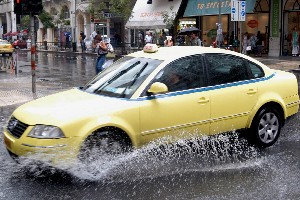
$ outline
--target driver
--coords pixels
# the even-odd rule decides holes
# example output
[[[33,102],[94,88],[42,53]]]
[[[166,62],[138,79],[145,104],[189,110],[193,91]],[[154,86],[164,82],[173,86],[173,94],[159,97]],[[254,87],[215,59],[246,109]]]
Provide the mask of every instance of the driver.
[[[184,90],[188,88],[187,85],[186,81],[184,80],[182,76],[177,73],[173,72],[172,71],[168,77],[167,84],[167,86],[169,91],[172,92],[182,90]]]

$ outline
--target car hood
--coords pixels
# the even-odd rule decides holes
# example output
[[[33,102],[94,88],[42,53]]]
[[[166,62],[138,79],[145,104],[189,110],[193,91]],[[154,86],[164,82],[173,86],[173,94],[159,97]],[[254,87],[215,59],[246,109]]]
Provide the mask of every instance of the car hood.
[[[105,114],[120,111],[120,109],[125,109],[130,106],[134,102],[128,100],[102,96],[85,92],[78,89],[72,89],[67,91],[66,91],[44,97],[24,104],[15,110],[13,114],[17,119],[29,125],[43,124],[59,126],[66,123],[71,122],[75,122],[80,119],[91,117],[94,115],[100,116]]]

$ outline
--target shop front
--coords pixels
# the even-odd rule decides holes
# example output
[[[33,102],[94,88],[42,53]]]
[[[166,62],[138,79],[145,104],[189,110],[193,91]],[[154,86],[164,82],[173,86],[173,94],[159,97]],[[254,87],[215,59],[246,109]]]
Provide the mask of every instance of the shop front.
[[[282,55],[286,56],[289,55],[299,55],[299,51],[300,33],[300,0],[285,0],[283,4],[283,26],[282,45]],[[292,54],[293,48],[294,45],[294,50],[296,54]],[[297,47],[297,42],[298,44],[297,50],[295,50],[295,44]]]
[[[189,0],[186,9],[184,13],[184,17],[190,17],[199,18],[199,27],[198,27],[201,31],[200,36],[205,46],[209,46],[216,41],[217,35],[218,25],[221,25],[222,35],[222,40],[223,40],[221,44],[225,46],[232,45],[234,40],[244,41],[241,38],[247,31],[248,35],[248,40],[252,35],[256,35],[259,30],[262,34],[263,40],[264,52],[268,52],[269,14],[269,1],[253,0],[246,0],[246,20],[241,22],[237,22],[231,21],[231,1],[227,0]]]
[[[182,1],[180,0],[159,0],[154,1],[153,0],[151,4],[147,4],[147,1],[143,0],[137,0],[135,5],[133,9],[133,15],[128,21],[125,26],[127,30],[127,42],[133,47],[139,47],[143,45],[144,39],[146,33],[151,33],[153,38],[153,43],[158,43],[160,35],[171,35],[170,29],[176,17],[177,13]]]

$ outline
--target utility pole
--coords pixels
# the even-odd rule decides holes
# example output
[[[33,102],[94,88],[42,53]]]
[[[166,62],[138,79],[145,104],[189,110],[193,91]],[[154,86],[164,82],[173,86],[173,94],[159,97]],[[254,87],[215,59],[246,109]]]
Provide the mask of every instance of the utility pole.
[[[35,41],[34,26],[34,17],[30,12],[30,27],[31,43],[31,65],[32,81],[32,92],[35,96],[36,92],[36,73],[35,68],[36,70],[35,55],[36,50],[35,43],[36,45]]]
[[[32,82],[32,92],[35,96],[36,92],[36,70],[35,72],[36,65],[35,58],[36,46],[36,42],[34,26],[34,15],[36,15],[40,14],[43,9],[42,0],[29,1],[25,0],[14,0],[14,13],[18,15],[29,15],[30,17],[30,25],[31,45],[31,62]]]

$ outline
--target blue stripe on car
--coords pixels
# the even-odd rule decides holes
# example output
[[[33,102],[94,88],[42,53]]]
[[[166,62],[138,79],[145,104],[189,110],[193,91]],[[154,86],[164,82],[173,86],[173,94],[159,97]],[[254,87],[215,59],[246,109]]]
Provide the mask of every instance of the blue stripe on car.
[[[175,92],[164,94],[157,95],[153,96],[148,96],[140,97],[137,99],[130,99],[130,101],[140,101],[156,99],[170,97],[175,96],[182,95],[199,92],[215,90],[225,88],[232,87],[236,86],[249,84],[259,82],[265,81],[270,79],[274,77],[275,75],[275,73],[273,73],[273,74],[267,77],[257,78],[259,79],[253,79],[242,81],[224,84],[212,86],[205,87],[201,88],[193,89],[182,91]]]

